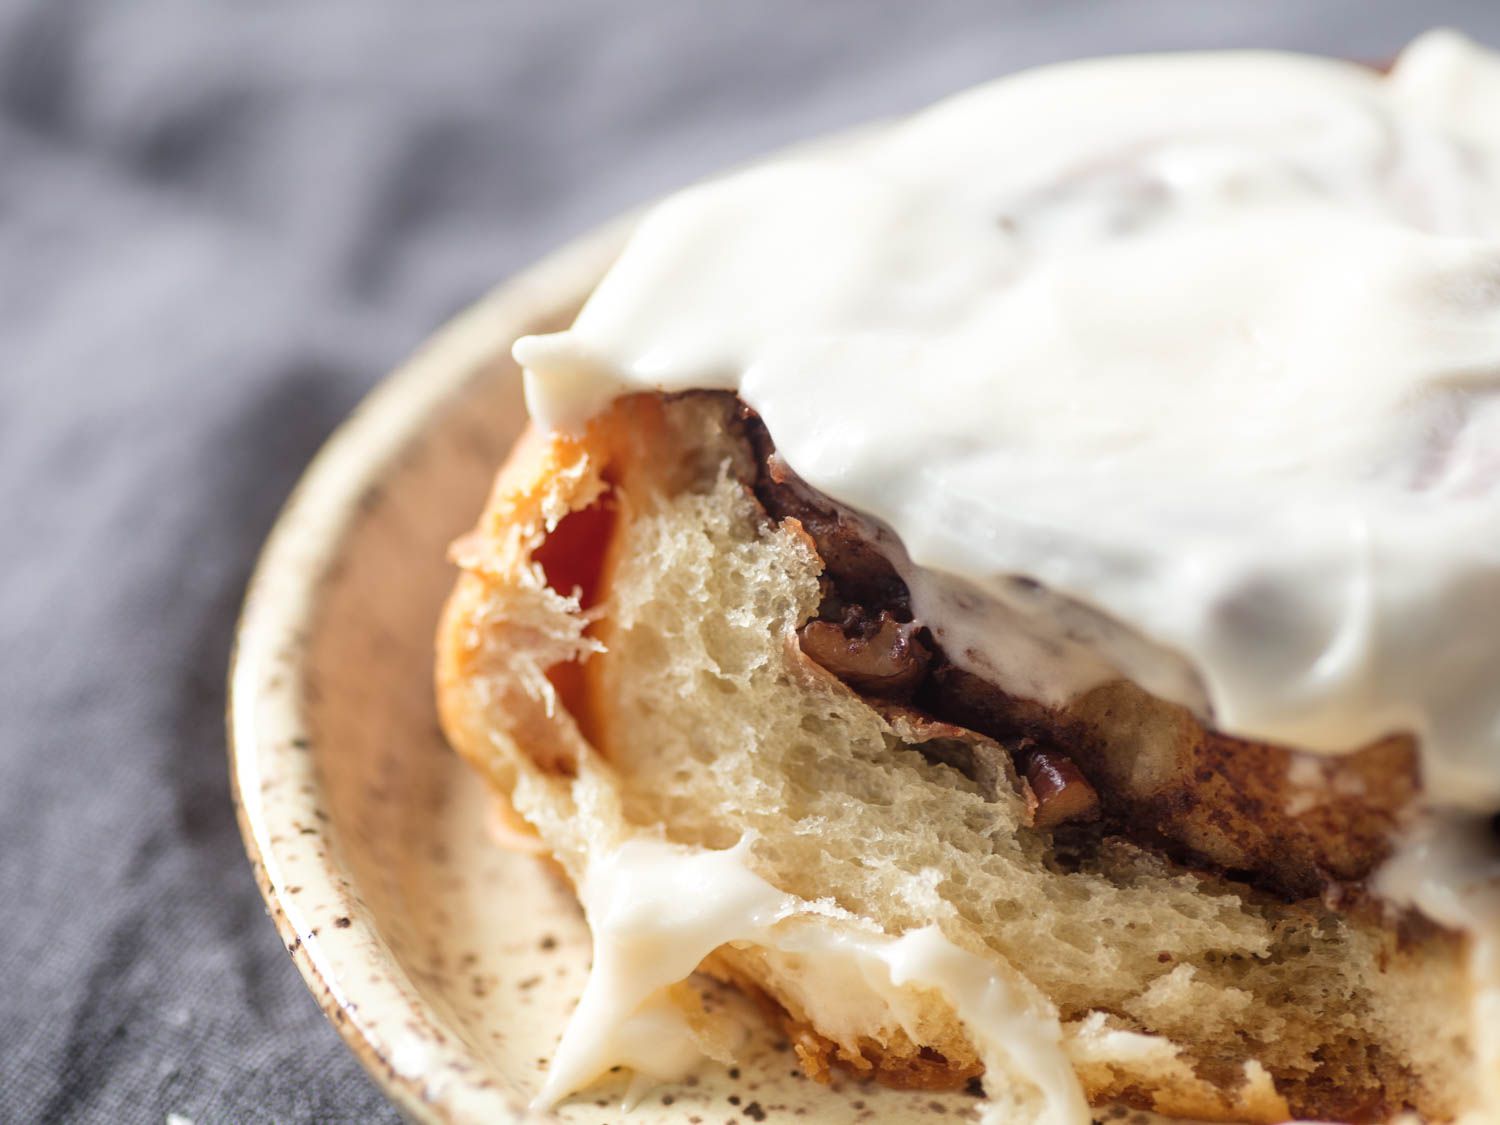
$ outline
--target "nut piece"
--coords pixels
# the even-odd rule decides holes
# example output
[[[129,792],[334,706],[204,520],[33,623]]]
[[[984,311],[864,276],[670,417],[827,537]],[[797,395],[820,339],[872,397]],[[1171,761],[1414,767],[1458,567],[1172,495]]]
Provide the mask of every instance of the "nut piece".
[[[1068,821],[1096,820],[1101,812],[1098,794],[1069,757],[1056,751],[1032,750],[1026,762],[1026,779],[1034,799],[1034,805],[1030,801],[1033,827],[1048,831]]]
[[[888,697],[898,697],[909,693],[920,683],[930,659],[930,652],[918,638],[919,626],[912,622],[902,623],[883,610],[876,619],[841,623],[816,619],[805,624],[799,632],[802,650],[807,656],[857,691]]]

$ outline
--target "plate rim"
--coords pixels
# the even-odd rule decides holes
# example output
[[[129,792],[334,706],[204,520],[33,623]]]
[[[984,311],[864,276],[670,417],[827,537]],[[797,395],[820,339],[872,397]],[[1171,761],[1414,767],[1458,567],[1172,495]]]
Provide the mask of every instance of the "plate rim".
[[[400,1063],[397,1043],[364,1021],[332,962],[371,955],[369,944],[380,940],[358,916],[351,885],[337,874],[337,835],[320,815],[295,830],[299,846],[317,850],[325,869],[302,870],[294,886],[278,875],[286,865],[308,869],[306,858],[293,858],[284,833],[286,816],[267,811],[260,794],[286,777],[314,786],[308,805],[316,806],[317,778],[305,738],[295,733],[306,701],[299,688],[306,660],[301,631],[317,606],[319,589],[355,518],[361,498],[448,404],[481,377],[515,326],[582,300],[617,256],[640,212],[636,209],[600,225],[512,276],[439,328],[410,357],[379,381],[328,437],[300,475],[260,549],[241,603],[230,652],[225,720],[230,793],[241,838],[266,909],[304,981],[327,1018],[373,1080],[407,1117],[421,1121],[457,1120],[428,1077]],[[549,1120],[506,1098],[512,1121]],[[335,904],[332,929],[313,924]],[[409,1003],[392,981],[386,999]]]

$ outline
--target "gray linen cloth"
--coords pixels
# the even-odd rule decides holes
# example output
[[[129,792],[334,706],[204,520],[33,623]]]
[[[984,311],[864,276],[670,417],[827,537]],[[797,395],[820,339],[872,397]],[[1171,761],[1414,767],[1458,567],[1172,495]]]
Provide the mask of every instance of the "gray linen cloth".
[[[1090,52],[1271,44],[1383,59],[1425,24],[1450,22],[1500,44],[1500,8],[1487,4],[1287,0],[1108,3],[807,2],[215,3],[208,0],[0,1],[0,1121],[376,1121],[397,1117],[324,1021],[265,918],[231,819],[222,729],[225,668],[237,603],[257,547],[303,464],[362,393],[444,319],[509,272],[616,211],[722,165],[817,132],[915,107],[944,93],[1021,66]]]

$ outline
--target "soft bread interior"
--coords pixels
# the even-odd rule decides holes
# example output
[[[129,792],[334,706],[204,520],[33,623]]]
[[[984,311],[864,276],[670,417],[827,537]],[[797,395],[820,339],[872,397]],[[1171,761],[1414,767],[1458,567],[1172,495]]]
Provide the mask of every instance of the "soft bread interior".
[[[747,486],[754,469],[720,398],[626,399],[578,440],[530,435],[502,473],[480,527],[454,549],[464,570],[439,635],[439,692],[445,726],[455,745],[506,798],[575,880],[591,854],[645,829],[682,843],[724,849],[749,835],[754,870],[782,890],[810,899],[829,898],[894,935],[935,922],[957,945],[1005,960],[1053,1003],[1065,1024],[1068,1052],[1092,1098],[1202,1118],[1278,1121],[1290,1115],[1372,1121],[1409,1108],[1443,1121],[1473,1103],[1461,947],[1451,935],[1342,914],[1313,899],[1288,903],[1216,875],[1192,873],[1120,840],[1061,861],[1050,833],[1034,828],[1013,779],[983,786],[922,747],[953,732],[867,701],[802,655],[795,631],[818,610],[821,560],[796,523],[771,523]],[[794,959],[768,950],[723,946],[704,967],[767,997],[815,1076],[838,1064],[904,1085],[961,1085],[981,1070],[980,1057],[939,994],[912,996],[921,1018],[812,979]],[[566,538],[572,563],[548,558],[547,544]],[[1132,711],[1131,739],[1149,742],[1153,731]]]

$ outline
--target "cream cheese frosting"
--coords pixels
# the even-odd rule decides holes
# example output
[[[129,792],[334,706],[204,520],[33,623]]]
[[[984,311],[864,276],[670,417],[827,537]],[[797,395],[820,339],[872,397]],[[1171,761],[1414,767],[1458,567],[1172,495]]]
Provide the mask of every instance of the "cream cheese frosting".
[[[813,487],[896,533],[915,609],[953,659],[1016,693],[1058,704],[1107,679],[1126,677],[1237,735],[1341,753],[1398,730],[1418,736],[1431,799],[1470,808],[1500,808],[1500,56],[1440,31],[1414,42],[1387,76],[1356,64],[1276,53],[1232,52],[1118,58],[1052,67],[997,81],[837,147],[808,150],[686,190],[653,209],[569,331],[518,342],[531,412],[544,425],[575,428],[622,393],[710,388],[734,391],[760,413],[786,462]]]

